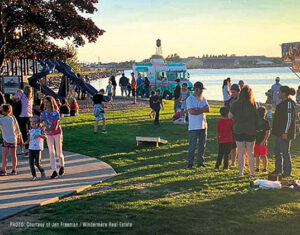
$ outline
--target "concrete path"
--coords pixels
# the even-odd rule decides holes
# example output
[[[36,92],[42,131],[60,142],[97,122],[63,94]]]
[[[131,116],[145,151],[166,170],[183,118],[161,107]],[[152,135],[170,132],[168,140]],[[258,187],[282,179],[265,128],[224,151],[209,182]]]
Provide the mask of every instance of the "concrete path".
[[[117,175],[113,168],[109,165],[97,159],[74,153],[68,152],[64,152],[65,158],[65,175],[55,179],[50,179],[52,172],[49,158],[48,151],[47,149],[42,152],[42,164],[46,172],[47,178],[46,180],[40,180],[40,172],[37,170],[38,181],[30,182],[31,176],[28,160],[18,155],[18,175],[14,176],[10,175],[0,177],[0,220],[4,219],[27,209],[37,206],[46,204],[57,201],[61,198],[76,192],[82,191],[93,185],[113,177]],[[9,162],[7,173],[11,173],[11,160]]]

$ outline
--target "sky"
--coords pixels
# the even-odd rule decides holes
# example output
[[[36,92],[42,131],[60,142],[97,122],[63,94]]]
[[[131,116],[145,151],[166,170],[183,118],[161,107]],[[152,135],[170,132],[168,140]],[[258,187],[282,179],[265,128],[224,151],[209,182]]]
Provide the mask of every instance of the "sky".
[[[99,38],[96,43],[87,44],[78,50],[80,61],[101,62],[117,62],[131,60],[140,61],[154,54],[156,47],[155,43],[158,38],[162,40],[162,49],[164,57],[177,52],[181,57],[200,56],[204,54],[224,54],[281,56],[280,43],[300,41],[300,0],[294,0],[100,0],[97,6],[98,12],[90,16],[99,28],[106,30],[105,34]]]

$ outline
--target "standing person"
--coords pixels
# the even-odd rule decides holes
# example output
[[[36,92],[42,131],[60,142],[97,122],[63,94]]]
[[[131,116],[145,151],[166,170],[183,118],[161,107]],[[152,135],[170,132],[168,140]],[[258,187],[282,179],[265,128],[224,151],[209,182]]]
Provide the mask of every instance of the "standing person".
[[[12,108],[12,110],[13,114],[17,121],[18,125],[20,125],[19,122],[20,115],[22,110],[21,100],[17,100],[13,99]],[[24,145],[23,140],[21,135],[20,137],[17,142],[18,142],[19,147],[20,145],[20,150],[17,154],[17,155],[21,155],[24,154]]]
[[[26,142],[28,137],[27,135],[29,126],[29,118],[32,117],[33,103],[32,89],[30,86],[26,86],[24,89],[24,93],[22,90],[18,90],[18,91],[14,97],[12,98],[16,100],[16,101],[21,100],[21,104],[22,110],[20,115],[19,116],[19,122],[20,128],[22,135],[23,141]],[[28,144],[24,147],[28,150]],[[28,155],[28,151],[26,151],[25,155],[27,156]]]
[[[181,91],[180,83],[180,79],[176,79],[175,82],[176,80],[176,87],[174,89],[174,112],[175,114],[178,108],[180,99]]]
[[[274,173],[278,174],[283,172],[283,177],[287,177],[291,176],[292,166],[290,151],[290,146],[291,140],[295,139],[296,135],[295,112],[295,102],[289,97],[296,94],[295,89],[291,88],[287,86],[281,86],[278,92],[278,96],[281,101],[276,107],[275,113],[274,115],[272,133],[275,137],[275,169]]]
[[[229,77],[226,79],[228,83],[227,82],[228,86],[230,92],[231,86],[231,78]]]
[[[54,98],[50,96],[46,96],[44,99],[45,110],[41,114],[40,119],[44,124],[46,129],[45,130],[47,138],[47,145],[48,145],[51,168],[53,172],[50,178],[53,179],[59,175],[63,175],[65,172],[65,167],[64,156],[62,150],[63,139],[62,130],[60,124],[60,117],[56,103]],[[59,158],[60,166],[59,173],[57,173],[56,154]]]
[[[0,122],[2,133],[3,144],[2,145],[2,167],[0,172],[0,176],[7,176],[6,169],[8,159],[9,149],[11,153],[12,163],[12,170],[11,174],[16,176],[17,172],[17,158],[16,153],[17,141],[20,136],[21,138],[21,132],[19,128],[18,124],[12,113],[12,106],[9,104],[4,104],[0,106],[0,111],[4,116],[0,118]]]
[[[113,87],[111,82],[110,80],[106,88],[106,92],[109,98],[111,103],[113,102]]]
[[[243,80],[240,80],[238,83],[238,84],[240,88],[241,91],[244,86],[245,85]]]
[[[233,132],[237,147],[238,154],[239,176],[243,176],[244,164],[244,153],[246,152],[248,156],[248,162],[250,173],[250,177],[254,177],[254,169],[253,171],[254,163],[254,154],[253,154],[256,135],[256,104],[254,100],[253,93],[250,87],[246,85],[242,90],[237,101],[232,104],[230,109],[229,118],[234,119]]]
[[[133,105],[134,104],[136,104],[136,99],[137,101],[136,95],[137,95],[136,93],[137,85],[135,76],[133,72],[131,74],[132,78],[131,83],[131,89],[132,95],[134,99]]]
[[[219,169],[219,167],[221,164],[223,158],[223,169],[229,169],[228,162],[228,158],[232,148],[233,138],[232,132],[233,124],[233,120],[228,118],[229,109],[227,107],[223,107],[220,109],[220,113],[222,117],[222,118],[217,121],[217,135],[218,143],[219,147],[218,156],[215,166],[215,169]]]
[[[155,113],[153,100],[155,96],[155,92],[153,91],[151,91],[151,96],[149,100],[149,104],[151,109],[151,111],[149,115],[150,118],[154,118]]]
[[[146,98],[150,98],[149,97],[150,93],[149,95],[150,89],[150,82],[148,78],[149,77],[145,77],[144,86],[145,90],[145,94]]]
[[[116,95],[116,89],[117,85],[116,80],[114,74],[112,75],[111,76],[109,80],[112,82],[113,90],[113,97],[117,96]]]
[[[103,94],[104,96],[104,91],[102,88],[97,94],[93,96],[94,108],[93,114],[94,114],[95,119],[94,130],[94,134],[97,134],[98,132],[98,125],[100,120],[102,120],[102,134],[107,134],[106,128],[106,124],[104,106],[104,101]]]
[[[143,91],[143,86],[144,82],[140,73],[138,73],[137,85],[136,96],[138,97],[140,94],[141,98],[143,98],[142,89]]]
[[[153,98],[153,107],[155,112],[155,116],[154,125],[159,126],[160,124],[159,119],[159,115],[160,109],[164,110],[163,102],[162,101],[162,97],[160,95],[160,89],[157,89],[156,92],[155,96]]]
[[[198,148],[197,163],[198,167],[206,167],[204,163],[204,159],[203,157],[206,143],[207,129],[207,125],[205,113],[209,113],[209,106],[204,96],[203,97],[203,92],[204,88],[202,83],[198,81],[194,85],[193,91],[193,95],[188,97],[186,101],[188,113],[189,113],[189,124],[188,128],[189,132],[189,150],[187,160],[187,168],[189,169],[193,168],[194,156],[197,145],[197,141],[199,138]]]
[[[222,89],[224,104],[225,106],[226,104],[226,103],[229,99],[230,98],[230,94],[229,90],[228,81],[225,79],[223,82]]]
[[[121,93],[122,97],[124,93],[126,97],[127,95],[127,85],[129,81],[129,80],[125,75],[123,72],[122,75],[119,81],[119,85],[121,88]]]
[[[231,107],[234,102],[239,98],[240,90],[240,86],[236,84],[232,84],[230,90],[231,88],[231,96],[229,100],[225,103],[225,107],[226,107],[230,110]],[[237,142],[233,141],[231,153],[231,167],[235,167],[236,163],[237,149],[236,143]]]
[[[43,150],[43,141],[47,138],[45,133],[44,132],[41,128],[39,116],[33,116],[30,120],[31,129],[29,131],[29,137],[27,141],[28,144],[29,142],[29,165],[31,170],[32,176],[32,181],[36,181],[37,180],[35,166],[38,168],[41,174],[41,178],[44,179],[46,178],[45,171],[42,167],[41,162],[41,153]]]
[[[127,89],[127,91],[128,95],[126,96],[130,97],[130,94],[132,89],[131,88],[131,84],[128,78]]]
[[[267,111],[265,107],[259,107],[257,111],[258,115],[261,120],[260,122],[261,122],[259,126],[257,126],[256,135],[256,140],[254,150],[254,154],[256,157],[256,172],[259,172],[260,164],[260,158],[262,158],[263,162],[263,172],[267,173],[267,141],[269,137],[270,133],[270,122],[265,119]]]
[[[186,122],[188,119],[188,115],[187,111],[186,102],[187,98],[190,96],[190,92],[187,87],[187,83],[183,83],[182,86],[180,98],[181,104],[181,117],[184,117]]]
[[[273,97],[273,102],[274,106],[277,106],[281,101],[277,94],[279,90],[279,89],[282,85],[278,82],[280,82],[280,78],[278,77],[276,77],[275,81],[275,85],[274,83],[271,88]]]

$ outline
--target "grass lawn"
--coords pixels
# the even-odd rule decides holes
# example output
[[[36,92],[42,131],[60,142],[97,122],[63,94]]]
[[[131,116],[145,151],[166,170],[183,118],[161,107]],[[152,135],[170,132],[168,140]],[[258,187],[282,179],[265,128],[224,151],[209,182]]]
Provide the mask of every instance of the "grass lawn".
[[[300,234],[300,193],[289,189],[275,190],[254,190],[249,187],[249,174],[247,168],[245,177],[238,179],[238,168],[227,171],[213,169],[217,155],[218,148],[215,135],[219,106],[211,105],[211,112],[208,116],[209,130],[205,157],[208,168],[186,170],[186,160],[188,144],[187,139],[188,133],[186,125],[174,125],[171,121],[173,102],[167,101],[166,109],[161,116],[161,127],[154,127],[148,115],[150,110],[145,109],[107,112],[107,135],[93,135],[92,130],[93,116],[89,114],[63,119],[64,141],[64,150],[75,152],[99,158],[112,166],[117,172],[118,176],[77,195],[66,198],[57,203],[26,211],[25,216],[40,214],[40,220],[46,222],[62,222],[66,223],[79,222],[110,223],[127,222],[132,223],[132,228],[93,228],[25,229],[23,233],[32,233],[36,232],[46,234],[60,233],[69,234],[75,233],[86,234],[109,233],[141,234],[269,234]],[[137,150],[135,136],[162,136],[168,140],[169,144],[157,148],[153,145],[141,145]],[[300,179],[300,142],[299,138],[292,143],[293,169],[294,178]],[[272,137],[269,141],[269,171],[274,169]],[[257,178],[267,178],[261,173],[256,175]]]

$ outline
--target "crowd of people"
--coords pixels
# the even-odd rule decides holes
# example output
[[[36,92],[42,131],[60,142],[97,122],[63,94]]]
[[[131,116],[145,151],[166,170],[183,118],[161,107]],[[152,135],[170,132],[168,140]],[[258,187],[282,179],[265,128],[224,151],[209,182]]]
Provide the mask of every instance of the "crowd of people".
[[[296,94],[295,89],[279,84],[279,78],[276,78],[276,83],[271,87],[274,93],[273,100],[275,107],[274,117],[272,119],[272,107],[268,106],[268,109],[255,102],[252,89],[242,81],[237,84],[231,84],[231,79],[227,78],[223,84],[222,89],[224,100],[224,105],[220,110],[221,118],[217,123],[217,138],[219,147],[217,160],[215,166],[218,170],[223,160],[223,169],[229,169],[229,159],[231,155],[231,167],[235,166],[236,156],[239,169],[239,176],[243,176],[245,165],[245,159],[247,159],[251,178],[255,172],[260,172],[260,160],[263,160],[263,172],[267,172],[267,143],[270,133],[275,137],[274,151],[275,155],[275,169],[273,173],[283,173],[283,177],[287,177],[291,176],[292,166],[290,151],[291,140],[295,139],[296,133],[296,113],[295,108],[296,104],[290,97]],[[205,114],[209,112],[209,105],[203,95],[204,86],[201,82],[194,83],[194,92],[192,96],[188,97],[186,101],[189,119],[189,148],[187,160],[187,168],[193,168],[195,150],[198,146],[197,163],[199,167],[205,167],[203,156],[206,142],[207,124]],[[254,169],[254,161],[256,158],[256,169]]]
[[[50,177],[51,179],[55,178],[59,175],[63,175],[65,171],[64,165],[64,158],[62,150],[62,146],[63,140],[62,131],[59,120],[63,117],[79,115],[79,106],[75,98],[71,96],[70,103],[67,99],[57,100],[50,96],[46,96],[42,101],[39,99],[34,100],[31,86],[27,86],[22,90],[18,90],[16,94],[11,98],[5,99],[4,95],[0,92],[0,111],[3,116],[0,119],[0,123],[2,131],[2,167],[0,172],[0,176],[8,175],[6,170],[9,152],[10,152],[13,166],[10,175],[17,175],[17,155],[23,155],[23,157],[28,158],[33,181],[37,180],[35,166],[40,170],[42,179],[46,178],[45,170],[42,168],[41,162],[43,147],[43,141],[46,140],[48,146],[52,173]],[[56,160],[57,156],[59,159],[59,167],[57,167]],[[20,148],[20,152],[16,153],[18,144]]]

